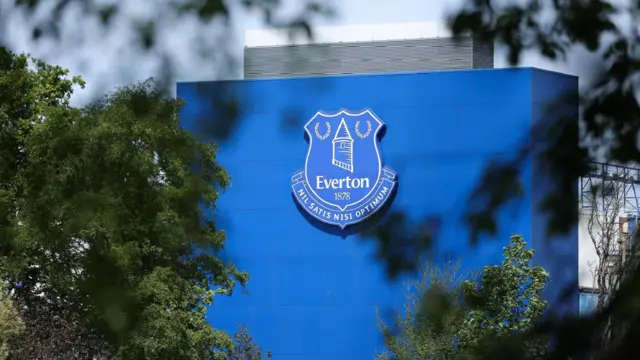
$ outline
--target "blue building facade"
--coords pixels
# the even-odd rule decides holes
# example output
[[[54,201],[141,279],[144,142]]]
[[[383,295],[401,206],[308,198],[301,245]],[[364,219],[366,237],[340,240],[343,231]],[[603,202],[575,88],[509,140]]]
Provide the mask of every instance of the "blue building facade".
[[[309,144],[304,139],[303,125],[319,111],[359,110],[370,109],[386,124],[386,133],[380,144],[384,163],[394,169],[398,177],[397,191],[389,212],[401,211],[415,221],[437,215],[442,221],[431,254],[437,261],[460,260],[463,269],[475,269],[501,261],[502,248],[513,234],[521,234],[537,251],[536,260],[547,268],[553,278],[547,296],[555,299],[566,286],[574,286],[577,294],[564,303],[569,310],[579,312],[577,232],[547,241],[545,219],[538,214],[536,205],[548,186],[553,186],[552,175],[544,173],[542,165],[531,161],[525,166],[521,180],[525,190],[524,196],[499,216],[500,230],[495,236],[485,236],[475,245],[469,244],[470,231],[463,218],[469,195],[492,159],[512,156],[526,138],[531,127],[547,118],[547,106],[568,93],[577,94],[579,81],[576,77],[535,69],[474,70],[217,82],[191,82],[177,84],[177,96],[187,101],[180,115],[185,128],[199,134],[228,134],[220,143],[218,159],[232,176],[232,186],[218,200],[217,225],[227,233],[226,257],[251,274],[246,294],[238,292],[231,297],[217,297],[207,316],[215,327],[233,332],[239,323],[247,327],[257,343],[279,360],[372,359],[377,351],[383,350],[382,338],[377,326],[376,310],[402,310],[403,284],[387,279],[384,265],[376,256],[376,242],[364,241],[358,233],[340,236],[315,226],[301,212],[292,196],[291,175],[304,166]],[[220,120],[222,112],[237,108],[239,118],[232,126]],[[221,98],[238,100],[232,107],[221,103]]]

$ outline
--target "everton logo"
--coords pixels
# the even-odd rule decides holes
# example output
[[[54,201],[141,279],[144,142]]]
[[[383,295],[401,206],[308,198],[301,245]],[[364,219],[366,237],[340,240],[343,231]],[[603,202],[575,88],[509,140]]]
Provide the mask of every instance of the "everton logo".
[[[343,110],[332,114],[318,112],[304,127],[309,144],[304,170],[296,172],[292,178],[292,187],[295,198],[310,215],[323,222],[336,225],[343,229],[348,226],[364,220],[381,208],[389,198],[396,184],[396,173],[382,164],[378,143],[381,131],[386,125],[369,110],[357,113],[351,113]]]

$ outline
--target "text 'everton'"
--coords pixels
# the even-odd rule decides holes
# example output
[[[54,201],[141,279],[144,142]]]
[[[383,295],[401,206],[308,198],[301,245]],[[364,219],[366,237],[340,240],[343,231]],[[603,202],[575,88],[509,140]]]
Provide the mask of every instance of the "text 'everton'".
[[[342,178],[326,178],[323,176],[316,176],[316,190],[335,189],[344,189],[342,188],[350,189],[369,188],[370,186],[369,178],[364,177],[360,178],[352,178],[348,177]]]

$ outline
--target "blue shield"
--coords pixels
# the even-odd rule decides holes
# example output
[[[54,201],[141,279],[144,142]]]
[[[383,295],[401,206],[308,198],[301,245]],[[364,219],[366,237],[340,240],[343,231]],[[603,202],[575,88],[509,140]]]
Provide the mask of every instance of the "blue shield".
[[[294,194],[298,202],[314,217],[324,222],[337,225],[343,228],[349,225],[363,220],[375,212],[386,202],[395,186],[395,172],[387,167],[383,166],[378,142],[380,133],[386,125],[369,110],[353,113],[342,110],[335,113],[318,112],[304,127],[309,144],[304,170],[295,173],[292,180]]]

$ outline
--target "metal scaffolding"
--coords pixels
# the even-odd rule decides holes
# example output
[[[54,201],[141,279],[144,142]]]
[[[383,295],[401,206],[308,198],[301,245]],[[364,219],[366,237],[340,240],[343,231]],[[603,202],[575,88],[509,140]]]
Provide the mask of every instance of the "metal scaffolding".
[[[637,262],[639,258],[640,244],[638,240],[640,213],[640,168],[635,167],[594,162],[590,164],[590,171],[580,179],[579,194],[580,211],[596,216],[605,222],[612,221],[617,229],[616,238],[606,242],[610,246],[607,256],[611,274],[620,274],[624,277],[624,270],[631,261]],[[599,290],[580,288],[580,308],[581,314],[589,313],[595,310],[599,295]],[[600,236],[609,236],[608,231],[604,231]]]
[[[580,205],[581,209],[588,209],[592,210],[593,206],[598,207],[594,210],[604,212],[611,211],[613,206],[618,203],[622,205],[620,210],[624,214],[636,216],[640,215],[640,201],[638,197],[640,194],[640,168],[627,166],[593,162],[590,165],[590,171],[584,176],[580,178]]]

